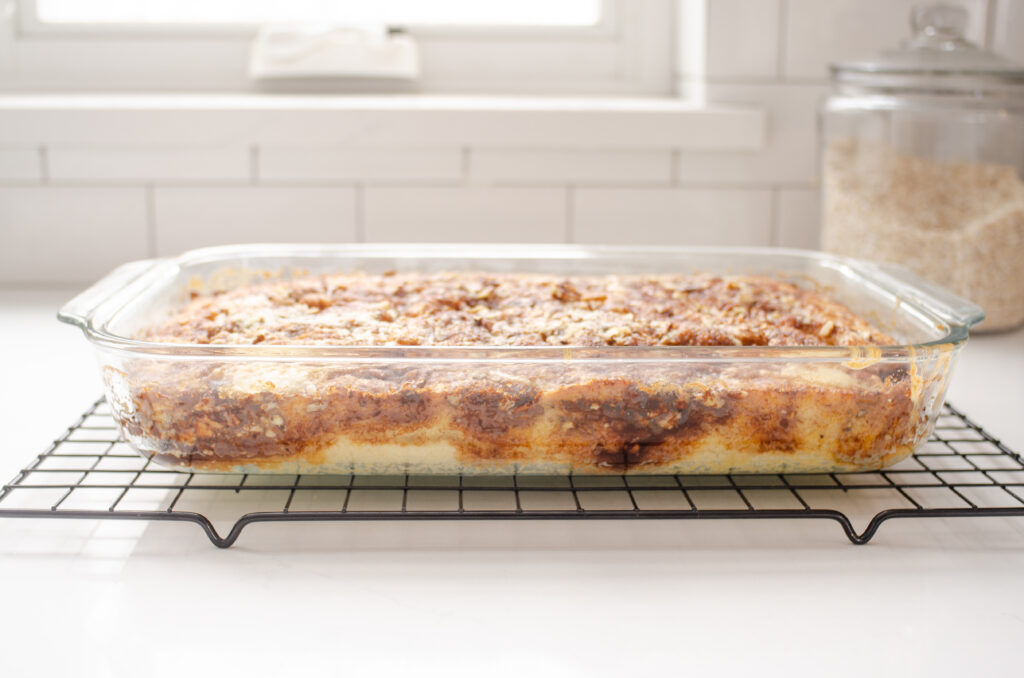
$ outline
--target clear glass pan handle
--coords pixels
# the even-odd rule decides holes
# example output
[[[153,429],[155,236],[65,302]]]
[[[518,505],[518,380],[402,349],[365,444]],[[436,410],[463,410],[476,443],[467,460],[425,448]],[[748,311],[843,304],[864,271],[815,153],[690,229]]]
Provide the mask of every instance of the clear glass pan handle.
[[[57,314],[58,319],[63,322],[78,326],[83,329],[87,329],[93,311],[113,294],[135,280],[158,264],[162,260],[156,259],[147,259],[127,263],[120,266],[66,303]]]
[[[960,325],[969,328],[978,324],[986,317],[983,309],[974,303],[962,298],[906,269],[897,265],[860,261],[855,264],[863,270],[865,274],[890,287],[893,292],[931,311],[950,325]]]

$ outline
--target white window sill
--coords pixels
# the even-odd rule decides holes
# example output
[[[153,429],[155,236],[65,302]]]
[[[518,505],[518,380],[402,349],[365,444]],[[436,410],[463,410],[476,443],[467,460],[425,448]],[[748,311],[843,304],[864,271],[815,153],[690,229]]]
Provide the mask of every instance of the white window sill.
[[[448,146],[619,149],[669,148],[687,150],[757,151],[765,147],[766,113],[762,108],[721,105],[698,106],[676,99],[576,98],[470,96],[333,96],[134,94],[107,95],[0,95],[0,147],[60,144],[79,146],[152,146],[250,144],[431,147]]]

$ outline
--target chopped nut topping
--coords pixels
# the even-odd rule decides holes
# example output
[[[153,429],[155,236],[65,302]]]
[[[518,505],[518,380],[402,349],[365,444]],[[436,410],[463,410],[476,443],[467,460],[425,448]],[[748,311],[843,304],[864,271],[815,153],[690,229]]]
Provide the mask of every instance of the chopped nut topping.
[[[426,274],[390,272],[386,275],[350,273],[289,280],[274,280],[216,295],[195,297],[177,315],[145,331],[141,338],[164,343],[337,345],[342,346],[485,346],[824,345],[893,344],[893,339],[876,330],[844,306],[820,294],[777,279],[753,276],[673,275],[643,276],[610,275],[566,276],[456,272]]]

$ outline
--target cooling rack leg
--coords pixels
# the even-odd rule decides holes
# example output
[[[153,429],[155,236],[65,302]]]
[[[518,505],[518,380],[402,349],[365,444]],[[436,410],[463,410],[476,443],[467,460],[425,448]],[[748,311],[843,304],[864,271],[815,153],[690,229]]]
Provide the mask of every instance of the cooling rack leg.
[[[229,540],[221,537],[207,517],[197,513],[173,513],[165,512],[160,514],[144,516],[147,518],[157,520],[177,520],[195,523],[201,527],[211,542],[216,546],[220,548],[225,548],[229,546],[233,543],[234,539]]]
[[[208,537],[213,544],[217,547],[223,549],[229,548],[234,542],[237,536],[227,539],[220,537],[213,529],[207,529],[204,527]]]
[[[218,536],[215,538],[212,534],[210,537],[211,541],[219,548],[224,549],[230,548],[237,540],[242,530],[247,523],[240,519],[232,528],[226,537],[222,538]]]
[[[863,545],[868,543],[878,528],[878,525],[886,518],[876,515],[863,533],[858,534],[847,516],[838,512],[830,516],[840,524],[848,539],[855,545]]]
[[[849,539],[857,544],[865,544],[869,542],[876,533],[882,523],[893,516],[887,512],[882,512],[873,517],[863,532],[859,535],[848,532]]]
[[[295,520],[294,516],[289,514],[263,513],[253,513],[244,515],[238,519],[226,536],[222,538],[213,530],[208,530],[208,534],[212,542],[218,547],[224,549],[231,547],[238,539],[243,529],[250,523],[263,522],[281,522]]]

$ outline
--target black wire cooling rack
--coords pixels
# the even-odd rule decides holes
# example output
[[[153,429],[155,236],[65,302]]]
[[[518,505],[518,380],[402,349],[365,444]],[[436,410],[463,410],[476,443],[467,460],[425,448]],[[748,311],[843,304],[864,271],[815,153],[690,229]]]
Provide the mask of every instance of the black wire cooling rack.
[[[251,523],[279,521],[577,519],[829,519],[838,522],[851,542],[866,544],[886,519],[973,516],[1024,516],[1024,460],[952,406],[946,405],[931,438],[916,455],[884,471],[852,474],[680,476],[580,476],[558,477],[516,476],[375,476],[263,475],[191,473],[163,469],[133,452],[121,438],[104,400],[98,400],[49,447],[0,490],[0,517],[107,519],[183,521],[199,524],[216,547],[226,548],[235,543],[244,528]],[[230,527],[222,537],[215,523]]]

